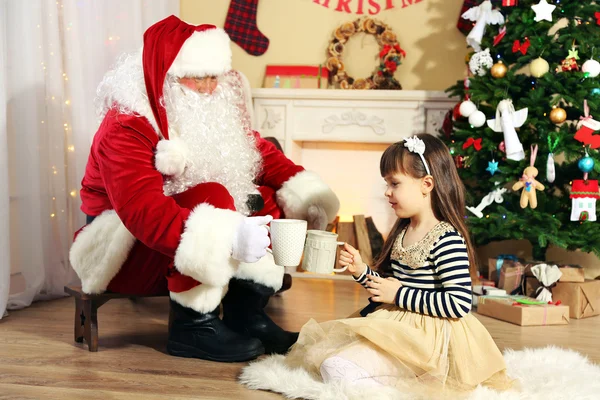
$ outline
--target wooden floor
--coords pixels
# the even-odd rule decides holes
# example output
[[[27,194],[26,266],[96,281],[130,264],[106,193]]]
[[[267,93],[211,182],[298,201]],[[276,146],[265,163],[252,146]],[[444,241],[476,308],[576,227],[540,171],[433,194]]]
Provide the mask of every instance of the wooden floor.
[[[73,300],[69,298],[35,304],[24,310],[12,312],[10,316],[0,321],[0,399],[174,399],[281,399],[279,395],[246,389],[236,382],[236,378],[244,364],[225,364],[171,357],[164,352],[167,330],[168,302],[165,297],[133,302],[127,299],[112,300],[99,310],[99,352],[91,353],[73,341]],[[275,321],[287,329],[298,330],[310,317],[320,321],[345,317],[366,304],[367,292],[353,282],[335,280],[294,278],[293,288],[282,296],[272,298],[267,310]],[[572,321],[568,326],[523,328],[478,315],[501,348],[539,347],[552,344],[574,349],[585,354],[596,363],[600,363],[600,348],[598,342],[600,327],[600,317]]]

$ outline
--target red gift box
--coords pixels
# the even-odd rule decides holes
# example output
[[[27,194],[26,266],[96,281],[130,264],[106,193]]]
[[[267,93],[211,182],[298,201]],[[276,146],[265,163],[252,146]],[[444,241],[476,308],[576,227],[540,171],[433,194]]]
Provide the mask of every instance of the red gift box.
[[[263,84],[263,88],[327,88],[328,75],[329,71],[323,66],[281,65],[270,65],[266,67],[265,78]]]

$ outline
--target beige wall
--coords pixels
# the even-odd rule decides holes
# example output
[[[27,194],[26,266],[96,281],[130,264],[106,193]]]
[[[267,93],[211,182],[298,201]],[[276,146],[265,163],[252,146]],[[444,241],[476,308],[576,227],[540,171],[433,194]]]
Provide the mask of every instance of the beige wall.
[[[465,70],[464,58],[466,53],[465,38],[455,27],[463,0],[413,0],[413,5],[402,8],[403,0],[393,0],[394,8],[384,11],[386,0],[375,0],[383,6],[381,12],[374,17],[389,25],[397,35],[401,46],[407,51],[407,57],[399,68],[396,76],[405,89],[442,90],[462,78]],[[334,29],[344,22],[352,21],[360,16],[334,11],[339,0],[330,0],[328,9],[309,0],[259,0],[257,26],[270,40],[270,47],[264,55],[258,57],[249,55],[237,45],[233,45],[233,66],[247,75],[253,87],[261,87],[266,65],[292,64],[301,65],[317,65],[326,61],[326,51]],[[345,52],[344,60],[348,70],[354,77],[368,77],[376,65],[379,48],[373,37],[362,34],[351,39]],[[222,0],[181,0],[181,18],[193,24],[208,23],[223,27],[230,1]],[[360,0],[349,0],[350,8],[355,11]],[[368,10],[368,1],[364,0],[364,11]]]
[[[400,44],[408,53],[396,76],[405,89],[426,90],[443,90],[464,76],[465,68],[464,59],[467,52],[464,37],[455,27],[463,0],[414,0],[413,5],[402,9],[403,0],[391,0],[396,8],[382,11],[375,17],[390,25],[398,36]],[[248,55],[238,45],[233,45],[233,66],[247,75],[253,87],[261,87],[266,64],[285,64],[316,65],[326,60],[326,50],[334,29],[342,23],[357,18],[357,14],[344,14],[334,10],[339,0],[331,0],[329,9],[316,4],[311,0],[260,0],[258,10],[258,27],[270,40],[270,47],[264,55],[257,57]],[[358,37],[349,40],[344,60],[349,72],[357,77],[370,75],[376,63],[378,48],[373,38],[368,36]],[[230,1],[224,0],[181,0],[181,18],[194,24],[209,23],[223,27]],[[546,257],[551,261],[576,263],[586,266],[586,277],[593,278],[600,275],[600,260],[594,255],[551,248]],[[522,241],[507,241],[490,244],[479,249],[478,253],[485,266],[487,258],[502,253],[513,253],[525,258],[531,258],[531,245]],[[359,0],[352,0],[348,2],[355,11]],[[387,0],[375,0],[384,7]],[[315,165],[309,165],[314,169],[320,169]],[[368,1],[364,0],[366,11]]]

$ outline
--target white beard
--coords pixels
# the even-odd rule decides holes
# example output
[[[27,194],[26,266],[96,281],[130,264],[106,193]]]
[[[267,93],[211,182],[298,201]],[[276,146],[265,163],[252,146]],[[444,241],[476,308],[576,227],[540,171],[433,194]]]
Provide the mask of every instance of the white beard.
[[[248,216],[249,210],[247,204],[248,194],[257,192],[254,181],[260,170],[261,158],[247,121],[238,103],[243,100],[237,87],[225,81],[220,81],[216,91],[211,95],[199,94],[176,82],[170,82],[166,84],[164,100],[168,118],[170,138],[178,137],[186,144],[188,152],[185,171],[181,176],[165,178],[164,193],[169,196],[180,193],[201,183],[214,182],[222,184],[234,198],[236,210]]]

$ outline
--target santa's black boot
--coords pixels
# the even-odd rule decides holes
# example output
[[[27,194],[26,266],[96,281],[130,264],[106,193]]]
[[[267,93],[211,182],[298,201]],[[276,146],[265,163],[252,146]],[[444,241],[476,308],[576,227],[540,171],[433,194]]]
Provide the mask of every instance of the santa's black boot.
[[[271,288],[248,280],[232,279],[229,284],[229,291],[222,301],[223,307],[223,321],[229,328],[244,335],[260,339],[264,346],[266,353],[273,353],[284,354],[298,340],[298,332],[287,332],[274,323],[264,311],[264,308],[275,291]]]
[[[219,308],[208,313],[200,313],[190,308],[181,305],[170,299],[169,331],[167,349],[168,353],[175,356],[202,359],[221,362],[240,362],[250,360],[264,354],[265,350],[260,340],[243,336],[227,327],[219,318]]]

